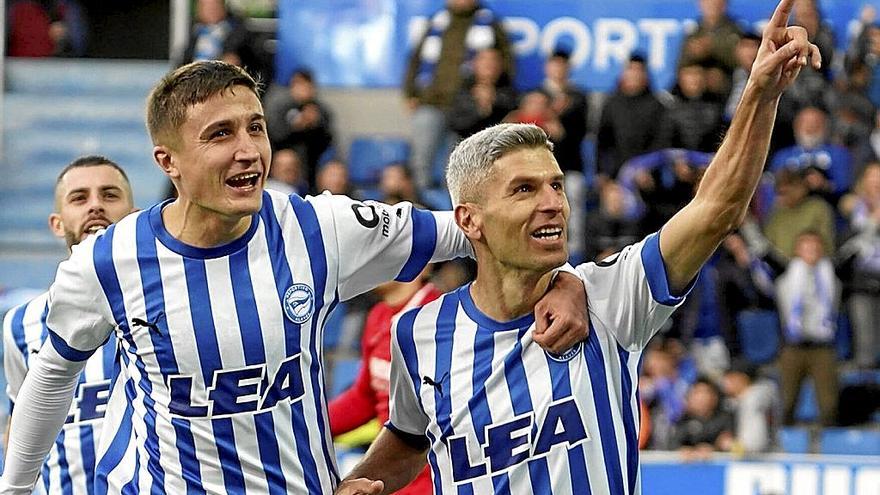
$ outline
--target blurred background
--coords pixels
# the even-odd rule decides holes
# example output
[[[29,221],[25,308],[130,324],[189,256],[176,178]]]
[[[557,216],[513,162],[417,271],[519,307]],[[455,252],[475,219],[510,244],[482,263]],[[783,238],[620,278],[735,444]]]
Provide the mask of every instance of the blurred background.
[[[303,195],[325,191],[388,202],[411,201],[434,210],[451,208],[444,181],[444,162],[456,141],[498,122],[531,122],[543,127],[554,141],[572,211],[568,234],[572,263],[599,260],[655,231],[690,199],[730,122],[759,45],[761,28],[775,5],[765,0],[482,0],[195,0],[105,2],[93,0],[4,0],[0,158],[0,313],[47,289],[66,250],[47,228],[57,172],[80,154],[103,154],[123,165],[131,179],[137,206],[145,208],[171,195],[171,186],[151,160],[151,145],[144,126],[144,100],[151,86],[168,70],[194,60],[220,59],[244,66],[263,81],[263,98],[274,152],[270,187]],[[644,493],[880,494],[880,90],[880,0],[797,0],[792,22],[804,26],[824,57],[822,70],[806,69],[781,101],[765,173],[744,227],[729,237],[700,274],[693,294],[643,355],[640,385]],[[333,397],[351,387],[361,367],[362,331],[369,311],[389,298],[387,289],[340,304],[326,333],[327,380]],[[471,279],[474,267],[463,261],[437,266],[426,279],[445,292]],[[340,439],[339,458],[345,472],[379,429],[375,422]]]

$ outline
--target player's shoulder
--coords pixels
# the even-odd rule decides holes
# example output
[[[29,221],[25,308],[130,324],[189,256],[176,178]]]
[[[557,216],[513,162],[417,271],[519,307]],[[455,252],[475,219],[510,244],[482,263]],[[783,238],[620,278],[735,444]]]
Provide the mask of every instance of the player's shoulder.
[[[625,246],[618,251],[600,260],[587,262],[578,265],[576,270],[585,283],[589,282],[593,276],[608,271],[609,269],[618,268],[623,265],[634,260],[640,261],[641,253],[647,243],[658,234],[652,234],[641,240],[641,241]]]

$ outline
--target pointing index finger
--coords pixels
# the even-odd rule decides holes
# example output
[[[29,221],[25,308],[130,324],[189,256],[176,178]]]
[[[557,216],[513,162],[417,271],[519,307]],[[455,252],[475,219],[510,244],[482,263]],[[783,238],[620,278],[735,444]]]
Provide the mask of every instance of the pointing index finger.
[[[787,26],[788,20],[793,6],[794,0],[781,0],[768,23],[768,27],[783,28]]]

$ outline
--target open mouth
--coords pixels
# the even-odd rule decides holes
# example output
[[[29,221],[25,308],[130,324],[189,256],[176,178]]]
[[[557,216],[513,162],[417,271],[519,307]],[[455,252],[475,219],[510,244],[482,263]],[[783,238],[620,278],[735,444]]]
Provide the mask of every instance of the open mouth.
[[[552,241],[561,239],[563,231],[562,227],[545,227],[538,230],[530,234],[533,238],[541,240],[548,240]]]
[[[256,172],[249,172],[236,175],[230,178],[225,181],[226,185],[240,191],[246,192],[255,189],[260,179],[260,174]]]
[[[98,220],[96,221],[89,222],[84,225],[83,232],[86,234],[94,234],[103,229],[106,229],[110,224],[110,222],[105,220]]]

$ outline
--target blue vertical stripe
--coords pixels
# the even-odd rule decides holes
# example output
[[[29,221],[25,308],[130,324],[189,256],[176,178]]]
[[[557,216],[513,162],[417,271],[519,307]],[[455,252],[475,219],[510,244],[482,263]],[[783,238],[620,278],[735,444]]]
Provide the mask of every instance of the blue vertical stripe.
[[[261,324],[252,283],[248,259],[248,249],[243,249],[229,255],[229,262],[233,293],[246,365],[250,366],[265,363],[266,359],[264,343],[262,337]],[[270,411],[256,414],[254,418],[259,454],[270,494],[283,494],[287,492],[285,477],[280,468],[280,454],[275,432],[274,420]]]
[[[73,491],[72,482],[69,470],[69,465],[66,456],[66,449],[64,444],[66,436],[64,428],[62,429],[59,434],[56,440],[56,444],[58,455],[57,462],[60,479],[60,485],[63,495],[72,495]]]
[[[610,493],[617,494],[626,493],[620,463],[614,424],[608,392],[608,383],[606,374],[605,363],[600,343],[595,329],[591,327],[584,351],[587,363],[587,369],[590,376],[592,391],[599,427],[600,439],[603,451],[603,456]]]
[[[514,414],[516,416],[534,412],[534,404],[530,394],[531,387],[523,364],[522,355],[523,350],[522,339],[529,330],[529,326],[518,329],[516,343],[510,352],[504,357],[504,375],[511,401]],[[527,461],[533,493],[552,493],[549,471],[546,457]],[[536,425],[532,432],[532,441],[534,442]],[[491,332],[484,330],[491,338]]]
[[[167,383],[167,376],[179,374],[165,314],[163,281],[159,263],[155,237],[147,214],[142,214],[137,218],[136,229],[136,241],[143,294],[147,321],[156,323],[159,332],[147,330],[159,365],[163,383]],[[151,490],[156,493],[164,493],[164,471],[161,466],[156,428],[156,415],[151,382],[146,379],[146,373],[130,332],[126,331],[129,337],[131,348],[135,350],[136,364],[144,377],[140,384],[145,393],[144,402],[147,406],[146,422],[148,438],[146,444],[148,470],[154,478]],[[195,454],[195,447],[188,420],[171,420],[175,433],[182,474],[186,482],[187,494],[203,494],[204,490],[201,483],[199,464]]]
[[[141,465],[140,462],[140,451],[136,449],[134,450],[135,460],[133,474],[129,482],[120,489],[122,495],[139,495],[139,477]]]
[[[572,493],[591,495],[591,490],[583,444],[579,444],[573,448],[569,448],[568,455],[570,478]],[[571,379],[568,362],[562,363],[549,358],[545,352],[545,357],[550,371],[552,384],[552,397],[554,401],[572,396]],[[573,359],[580,359],[579,356]]]
[[[108,447],[98,462],[95,478],[94,494],[106,494],[108,489],[107,475],[120,463],[132,437],[132,423],[131,419],[133,411],[133,407],[131,402],[127,401],[125,410],[122,416],[121,421]],[[127,386],[131,384],[130,380],[126,385]]]
[[[328,275],[328,266],[323,237],[315,210],[313,206],[298,196],[290,195],[290,202],[299,221],[305,242],[314,286],[315,304],[314,313],[311,319],[311,332],[309,342],[309,352],[312,357],[310,369],[310,376],[313,392],[313,399],[317,417],[318,431],[323,433],[328,431],[325,415],[325,405],[321,356],[318,351],[318,345],[323,342],[323,326],[325,322],[321,320],[319,328],[319,316],[324,306]],[[335,485],[339,483],[340,479],[334,468],[335,460],[325,434],[320,434],[324,463]],[[334,298],[329,313],[338,301]]]
[[[487,398],[486,382],[491,373],[494,353],[494,341],[493,334],[490,330],[478,326],[474,336],[472,364],[472,396],[468,402],[472,425],[477,437],[477,443],[481,446],[485,444],[485,428],[492,423],[492,417]],[[510,490],[509,474],[505,472],[491,477],[495,494],[500,495],[508,494]],[[455,314],[453,313],[446,317],[454,326]],[[444,374],[451,366],[451,358],[444,369]],[[449,354],[450,358],[452,352],[450,344]]]
[[[123,332],[123,337],[128,344],[135,360],[135,364],[141,375],[138,385],[144,392],[143,401],[146,409],[144,417],[147,427],[147,436],[145,444],[149,462],[153,468],[151,472],[153,476],[151,493],[160,494],[164,492],[164,471],[161,466],[157,435],[155,429],[155,402],[152,397],[152,385],[148,378],[144,363],[138,354],[138,350],[134,340],[131,335],[126,315],[123,297],[112,256],[112,246],[116,225],[111,225],[104,233],[96,239],[93,253],[95,270],[104,293],[109,303],[115,322]],[[147,218],[142,214],[138,219],[138,233],[140,234],[142,220]],[[141,248],[140,235],[138,235],[138,250],[140,255]],[[161,280],[158,288],[161,296]],[[143,261],[143,256],[138,256],[139,261]],[[148,305],[147,319],[150,317]],[[148,286],[144,285],[145,293]],[[107,466],[111,469],[116,466]]]
[[[20,353],[22,353],[26,366],[29,366],[29,353],[27,346],[24,326],[23,321],[28,304],[23,304],[14,310],[12,318],[12,331],[17,348]]]
[[[621,364],[622,388],[622,402],[621,407],[623,415],[624,430],[626,447],[627,451],[626,456],[628,480],[629,492],[631,494],[635,493],[639,460],[638,441],[638,431],[635,425],[633,410],[631,403],[633,399],[634,388],[628,365],[630,357],[630,353],[618,345],[618,351]],[[636,396],[636,407],[638,407],[638,399]]]
[[[89,494],[94,493],[94,480],[96,459],[94,441],[94,429],[92,424],[88,424],[79,426],[80,436],[80,454],[84,472],[86,487]]]
[[[431,212],[420,210],[416,208],[412,208],[411,212],[412,228],[412,248],[408,259],[395,280],[400,281],[413,281],[430,261],[436,248],[437,233],[436,220]]]
[[[202,372],[205,388],[213,387],[214,372],[223,367],[214,321],[206,270],[205,261],[200,259],[194,259],[183,257],[183,263],[189,302],[191,319],[199,362]],[[214,436],[214,442],[217,449],[226,491],[230,493],[243,492],[244,484],[240,463],[236,453],[231,418],[211,419]]]
[[[48,466],[45,462],[41,470],[41,475],[46,493],[50,493],[50,472]],[[51,455],[51,451],[50,453],[49,455]]]
[[[271,198],[268,194],[264,192],[263,207],[260,213],[266,229],[267,243],[279,300],[283,306],[285,292],[293,283],[292,274],[287,260],[285,247],[279,222],[275,215]],[[311,452],[309,434],[311,426],[306,424],[301,399],[291,403],[292,427],[298,455],[301,463],[307,491],[311,495],[319,495],[322,490],[320,479],[315,460]],[[301,326],[283,317],[285,336],[285,352],[288,357],[301,353],[300,335]],[[302,234],[306,235],[305,229]]]

